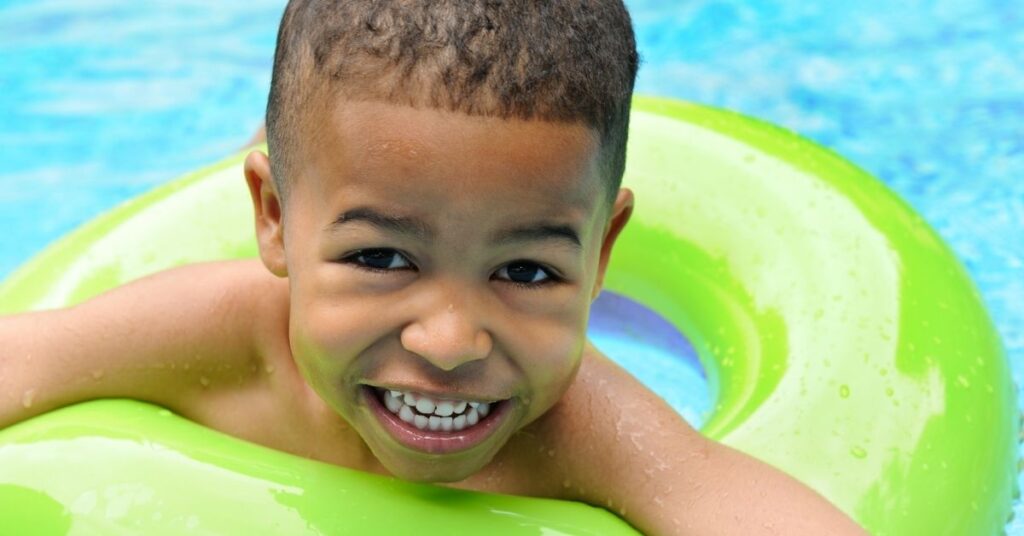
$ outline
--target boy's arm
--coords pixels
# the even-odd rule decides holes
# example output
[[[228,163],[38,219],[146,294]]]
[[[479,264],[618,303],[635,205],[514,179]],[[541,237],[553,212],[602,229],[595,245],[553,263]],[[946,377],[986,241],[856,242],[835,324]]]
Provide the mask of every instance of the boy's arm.
[[[777,469],[726,446],[707,439],[689,425],[662,400],[593,348],[588,347],[577,381],[544,425],[554,437],[564,438],[566,452],[574,453],[564,463],[566,493],[572,498],[611,509],[646,534],[658,535],[679,534],[782,534],[787,535],[866,534],[861,528],[819,494]]]
[[[224,387],[253,385],[249,380],[264,370],[261,361],[264,327],[274,314],[286,314],[284,282],[271,275],[256,261],[237,261],[190,266],[168,271],[133,282],[70,308],[0,318],[0,428],[50,410],[86,399],[124,397],[153,402],[185,414],[207,397],[222,393]]]

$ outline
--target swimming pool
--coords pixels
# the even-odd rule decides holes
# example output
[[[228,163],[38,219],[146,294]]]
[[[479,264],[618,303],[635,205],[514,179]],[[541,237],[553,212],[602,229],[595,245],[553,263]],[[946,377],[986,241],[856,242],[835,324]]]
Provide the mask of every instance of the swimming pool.
[[[1018,385],[1024,368],[1024,182],[1013,180],[1024,172],[1024,35],[1019,14],[1000,2],[921,2],[900,6],[873,0],[852,5],[735,1],[688,2],[684,8],[666,8],[657,1],[630,1],[643,60],[637,91],[679,97],[731,108],[787,126],[830,147],[879,176],[920,211],[959,254],[978,283],[1004,338]],[[251,1],[236,5],[191,1],[144,3],[46,1],[0,1],[0,163],[0,209],[7,232],[0,236],[0,277],[55,238],[110,206],[192,168],[211,162],[243,144],[259,122],[268,85],[275,29],[283,1]],[[631,370],[656,361],[655,373],[669,368],[676,377],[641,376],[664,393],[682,383],[692,387],[672,404],[698,423],[708,404],[698,373],[665,349],[680,347],[677,335],[641,320],[625,331],[597,325],[598,343],[612,354],[642,356]],[[1009,531],[1024,535],[1024,516],[1018,516]],[[638,334],[656,344],[636,345]]]

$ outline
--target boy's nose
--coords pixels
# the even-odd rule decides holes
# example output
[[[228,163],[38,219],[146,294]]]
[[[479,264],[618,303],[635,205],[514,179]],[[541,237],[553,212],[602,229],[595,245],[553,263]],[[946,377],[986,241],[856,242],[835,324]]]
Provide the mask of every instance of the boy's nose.
[[[485,358],[491,353],[493,342],[489,333],[481,324],[477,315],[467,307],[451,303],[445,306],[437,307],[405,327],[401,333],[401,344],[407,350],[420,356],[439,368],[448,371],[468,362]]]

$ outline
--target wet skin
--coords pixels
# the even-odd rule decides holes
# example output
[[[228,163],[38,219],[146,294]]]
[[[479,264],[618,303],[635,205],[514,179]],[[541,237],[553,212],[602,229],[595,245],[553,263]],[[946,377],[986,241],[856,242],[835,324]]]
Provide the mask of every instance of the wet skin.
[[[342,102],[307,140],[289,175],[285,200],[274,189],[266,157],[256,153],[247,160],[247,175],[254,200],[262,258],[272,273],[288,277],[290,288],[289,338],[292,356],[311,388],[354,428],[388,471],[409,480],[456,481],[481,470],[514,434],[549,410],[570,386],[581,360],[590,303],[598,292],[610,250],[632,207],[632,195],[623,189],[611,204],[598,165],[598,146],[594,132],[578,124],[506,120],[372,102]],[[501,402],[488,435],[468,447],[440,454],[409,447],[384,427],[370,387],[411,391],[446,398]]]

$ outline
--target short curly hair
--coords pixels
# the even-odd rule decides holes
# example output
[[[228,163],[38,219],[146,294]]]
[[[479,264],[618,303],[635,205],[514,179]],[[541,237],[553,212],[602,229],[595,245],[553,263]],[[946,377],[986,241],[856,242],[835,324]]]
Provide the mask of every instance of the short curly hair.
[[[620,0],[291,0],[285,9],[278,36],[266,121],[274,178],[279,191],[284,194],[301,122],[323,93],[361,100],[374,100],[486,116],[582,123],[598,132],[601,143],[601,162],[612,200],[623,175],[631,96],[639,60],[629,14]]]

